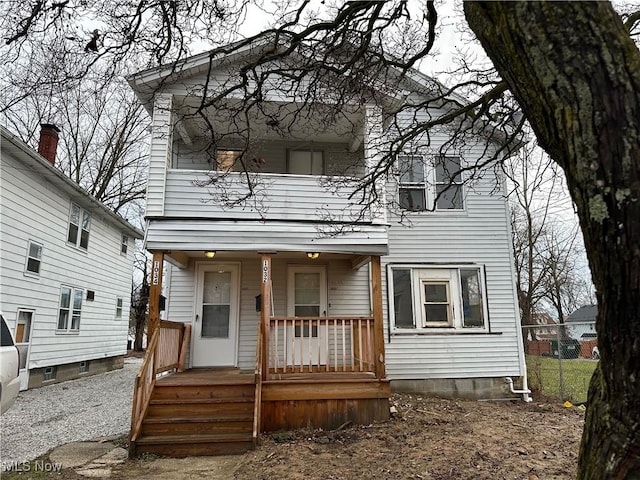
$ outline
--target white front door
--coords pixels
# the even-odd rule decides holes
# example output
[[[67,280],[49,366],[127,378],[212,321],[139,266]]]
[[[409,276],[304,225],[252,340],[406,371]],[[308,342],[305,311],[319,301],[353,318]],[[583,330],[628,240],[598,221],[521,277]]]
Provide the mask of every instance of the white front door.
[[[238,264],[200,264],[197,270],[196,312],[193,332],[192,367],[223,366],[237,366],[238,327],[239,319],[239,289],[240,269]]]
[[[16,346],[19,352],[20,366],[19,372],[20,384],[20,390],[25,390],[28,388],[29,376],[28,362],[32,328],[33,316],[34,312],[26,310],[18,310],[16,329],[15,334]]]
[[[288,279],[287,312],[289,317],[327,317],[327,293],[326,270],[324,266],[289,266],[288,273]],[[287,350],[287,363],[291,365],[326,364],[327,360],[328,330],[326,325],[319,325],[316,321],[311,325],[306,321],[304,325],[288,326],[287,337],[293,339],[293,348]]]

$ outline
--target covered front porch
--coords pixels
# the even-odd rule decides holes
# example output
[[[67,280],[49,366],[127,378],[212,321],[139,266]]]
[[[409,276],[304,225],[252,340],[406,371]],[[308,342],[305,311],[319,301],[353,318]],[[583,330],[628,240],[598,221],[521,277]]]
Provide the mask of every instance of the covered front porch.
[[[131,454],[148,452],[174,456],[205,455],[243,451],[256,445],[262,431],[307,427],[336,428],[345,423],[368,423],[388,419],[390,388],[385,375],[380,256],[347,256],[353,271],[368,266],[365,289],[369,291],[366,308],[368,315],[327,315],[340,309],[334,304],[337,294],[326,296],[330,301],[318,301],[308,285],[314,286],[319,278],[330,288],[339,289],[338,274],[332,274],[330,283],[320,274],[315,277],[306,274],[323,271],[317,265],[310,269],[289,260],[280,262],[295,266],[289,268],[288,283],[297,282],[291,275],[301,271],[302,288],[292,290],[293,304],[276,316],[273,279],[273,253],[259,253],[260,269],[250,271],[259,274],[259,294],[255,300],[255,358],[251,365],[242,360],[226,367],[198,365],[196,351],[205,343],[194,343],[194,335],[201,335],[206,314],[190,323],[160,320],[158,308],[166,252],[154,252],[150,300],[149,345],[143,366],[137,378],[132,416]],[[244,286],[239,302],[242,308],[242,298],[254,292]],[[216,266],[232,263],[228,258],[221,258]]]

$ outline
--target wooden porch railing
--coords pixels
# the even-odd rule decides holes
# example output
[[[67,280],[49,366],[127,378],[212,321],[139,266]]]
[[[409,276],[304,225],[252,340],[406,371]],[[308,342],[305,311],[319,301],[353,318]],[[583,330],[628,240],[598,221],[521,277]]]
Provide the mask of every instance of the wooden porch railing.
[[[254,414],[253,419],[253,446],[256,447],[260,442],[261,418],[262,392],[262,374],[263,370],[262,366],[263,362],[264,342],[264,324],[259,321],[256,348],[255,371],[254,372],[255,386]]]
[[[130,440],[133,444],[139,436],[144,418],[148,408],[157,377],[160,374],[171,371],[182,371],[184,367],[184,362],[189,341],[191,325],[186,325],[180,322],[174,322],[161,320],[158,328],[154,329],[151,338],[148,343],[146,353],[141,367],[135,379],[132,407]]]
[[[269,351],[269,373],[338,372],[376,372],[375,358],[374,318],[370,317],[270,317]]]

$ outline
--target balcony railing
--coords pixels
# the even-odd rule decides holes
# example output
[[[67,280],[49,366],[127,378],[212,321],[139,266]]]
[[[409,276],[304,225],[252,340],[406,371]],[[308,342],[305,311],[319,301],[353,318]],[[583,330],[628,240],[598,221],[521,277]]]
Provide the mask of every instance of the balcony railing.
[[[384,224],[384,215],[376,203],[373,209],[361,202],[357,194],[349,198],[355,190],[357,180],[346,177],[337,177],[328,183],[328,177],[305,175],[277,174],[251,174],[251,180],[254,184],[253,195],[240,205],[231,206],[235,199],[242,198],[248,191],[245,175],[238,173],[229,173],[216,179],[215,184],[205,185],[208,178],[205,173],[191,170],[167,170],[164,204],[164,215],[168,217],[255,220],[354,222],[361,223]]]
[[[370,317],[272,317],[270,321],[269,344],[268,353],[270,374],[340,372],[375,372],[374,331],[374,319]]]

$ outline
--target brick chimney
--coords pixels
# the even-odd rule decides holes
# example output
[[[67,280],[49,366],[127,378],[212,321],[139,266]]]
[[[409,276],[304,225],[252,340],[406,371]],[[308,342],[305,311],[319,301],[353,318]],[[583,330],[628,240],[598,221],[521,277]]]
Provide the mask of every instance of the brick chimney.
[[[41,129],[38,149],[38,153],[53,165],[55,165],[55,160],[58,141],[58,134],[61,130],[53,124],[41,124]]]

